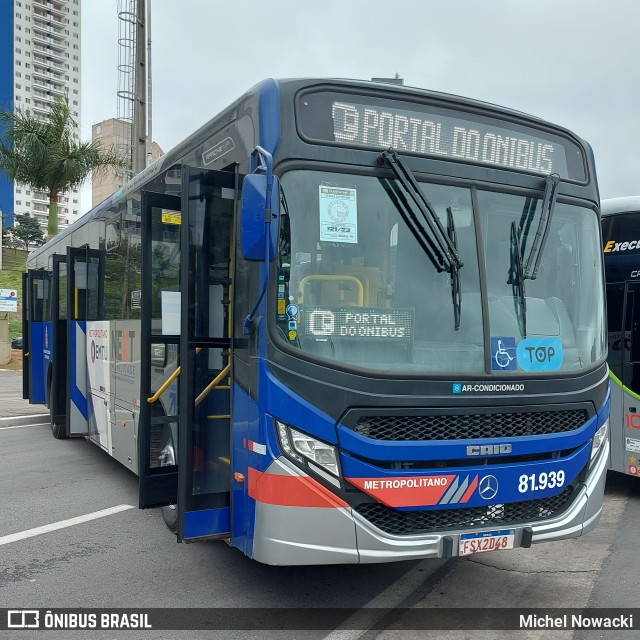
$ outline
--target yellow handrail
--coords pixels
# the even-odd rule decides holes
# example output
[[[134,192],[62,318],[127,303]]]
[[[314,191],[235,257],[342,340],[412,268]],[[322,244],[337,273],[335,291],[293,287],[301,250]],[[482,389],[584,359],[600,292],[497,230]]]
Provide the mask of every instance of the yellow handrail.
[[[147,402],[151,404],[158,400],[160,396],[164,393],[169,386],[180,374],[181,370],[181,366],[179,366],[169,377],[157,391],[151,396],[147,398]],[[200,352],[203,349],[200,347],[196,347],[196,354]]]
[[[158,400],[159,398],[166,390],[175,379],[179,376],[181,371],[180,365],[169,377],[157,391],[151,396],[147,398],[147,403],[152,403]]]
[[[356,284],[357,292],[357,302],[358,306],[364,306],[364,289],[361,280],[354,276],[348,275],[321,275],[315,274],[313,275],[305,276],[300,282],[298,288],[299,298],[299,302],[303,303],[304,297],[304,288],[308,282],[315,281],[335,281],[352,282]]]
[[[195,406],[198,406],[204,399],[213,388],[229,373],[230,369],[230,362],[207,386],[195,399]]]

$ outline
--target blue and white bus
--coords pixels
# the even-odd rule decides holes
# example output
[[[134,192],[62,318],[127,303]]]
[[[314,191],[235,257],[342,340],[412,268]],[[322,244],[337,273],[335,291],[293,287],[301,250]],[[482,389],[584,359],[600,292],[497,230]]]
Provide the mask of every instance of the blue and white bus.
[[[260,562],[271,564],[365,563],[456,556],[578,536],[593,529],[600,518],[608,456],[609,387],[598,191],[591,148],[571,132],[531,116],[465,98],[384,83],[338,80],[265,80],[30,257],[25,282],[25,392],[31,402],[48,404],[54,437],[86,437],[139,476],[139,507],[159,507],[180,541],[219,537]]]

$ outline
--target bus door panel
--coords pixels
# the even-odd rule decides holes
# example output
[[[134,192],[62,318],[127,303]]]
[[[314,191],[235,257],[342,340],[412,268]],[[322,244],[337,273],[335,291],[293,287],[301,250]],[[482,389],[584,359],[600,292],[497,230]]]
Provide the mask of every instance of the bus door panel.
[[[31,358],[29,336],[29,328],[30,324],[29,319],[29,286],[28,273],[24,272],[22,275],[22,319],[23,353],[23,371],[22,375],[23,387],[23,399],[29,400],[30,396],[30,362],[29,358]]]
[[[180,360],[183,368],[179,379],[178,514],[177,532],[179,541],[211,537],[229,537],[231,528],[231,444],[230,385],[231,354],[230,347],[232,249],[233,245],[233,223],[236,200],[236,173],[223,171],[206,171],[184,167],[182,175]]]
[[[181,201],[178,196],[142,191],[141,202],[141,226],[142,267],[140,300],[141,312],[140,338],[139,409],[137,432],[139,489],[139,508],[176,505],[178,478],[178,379],[180,372],[178,357],[180,336],[180,251]]]
[[[94,442],[110,453],[110,446],[108,440],[108,416],[109,402],[106,389],[94,394],[91,390],[90,378],[100,368],[105,366],[105,359],[108,353],[108,341],[101,331],[103,323],[98,322],[102,312],[104,268],[104,258],[100,250],[83,247],[67,247],[68,278],[67,303],[68,321],[67,325],[68,359],[67,392],[67,432],[71,435],[89,435]],[[87,333],[88,329],[92,334],[88,340]]]
[[[622,383],[625,391],[622,395],[623,402],[622,411],[624,418],[624,430],[623,437],[628,437],[640,440],[640,283],[627,283],[625,290],[624,313],[624,322],[622,334]],[[623,461],[622,470],[626,471],[627,461]],[[625,451],[626,447],[612,447]],[[612,426],[612,442],[615,437]],[[624,445],[624,441],[620,444]]]
[[[68,280],[67,259],[66,255],[53,255],[53,262],[51,306],[53,356],[51,360],[51,368],[49,384],[49,401],[53,423],[64,429],[66,428],[66,412],[67,408],[66,395],[67,390],[68,334],[67,326],[68,322],[67,308],[68,298]]]
[[[123,464],[137,474],[138,466],[136,427],[140,406],[141,346],[141,320],[120,320],[95,324],[104,324],[103,334],[108,341],[108,365],[104,370],[105,386],[108,390],[111,449],[112,455]]]
[[[51,354],[49,340],[50,327],[48,326],[49,304],[49,292],[50,280],[49,273],[43,270],[28,270],[28,276],[29,298],[28,302],[29,310],[29,329],[27,338],[30,348],[30,354],[27,364],[29,368],[28,376],[30,385],[29,392],[30,403],[37,404],[48,404],[47,376]]]

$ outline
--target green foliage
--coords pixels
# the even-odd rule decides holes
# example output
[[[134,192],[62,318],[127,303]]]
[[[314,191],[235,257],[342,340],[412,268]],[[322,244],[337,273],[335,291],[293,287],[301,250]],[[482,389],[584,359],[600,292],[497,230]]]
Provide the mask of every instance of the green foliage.
[[[140,317],[140,309],[131,307],[131,291],[141,290],[141,248],[139,244],[131,244],[128,237],[124,236],[119,244],[113,243],[106,247],[106,258],[104,288],[104,302],[105,314],[107,318],[118,318],[131,319]]]
[[[18,302],[18,311],[14,313],[6,313],[0,312],[0,317],[8,317],[9,321],[9,332],[10,340],[22,334],[22,274],[26,269],[26,263],[27,253],[21,249],[7,251],[6,243],[3,248],[2,269],[0,269],[0,288],[16,289],[19,293]]]
[[[3,248],[16,250],[18,244],[14,235],[13,234],[13,228],[6,226],[6,224],[8,217],[6,214],[3,214],[2,235],[2,244]]]
[[[81,185],[91,173],[98,174],[112,167],[117,168],[125,167],[125,163],[115,151],[105,151],[98,142],[78,142],[78,124],[72,116],[68,99],[56,99],[47,118],[41,119],[23,111],[0,111],[0,124],[6,124],[6,141],[0,140],[0,170],[4,171],[10,180],[29,187],[47,192],[50,200],[48,223],[48,234],[51,238],[58,233],[57,207],[59,195]]]
[[[11,230],[11,234],[15,241],[25,248],[27,252],[32,245],[39,246],[45,243],[45,239],[44,234],[36,218],[27,213],[23,214],[16,214],[15,219],[18,224]]]

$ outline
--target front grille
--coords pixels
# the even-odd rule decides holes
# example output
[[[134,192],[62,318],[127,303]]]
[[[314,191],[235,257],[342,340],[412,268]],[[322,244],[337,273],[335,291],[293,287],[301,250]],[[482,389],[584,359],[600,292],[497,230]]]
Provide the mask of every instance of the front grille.
[[[590,419],[585,409],[569,410],[505,413],[495,413],[395,416],[361,416],[352,429],[361,435],[376,440],[415,441],[475,439],[486,438],[501,438],[560,433],[576,429],[584,425]]]
[[[424,511],[398,511],[377,503],[364,503],[355,507],[356,512],[378,528],[387,533],[395,535],[404,535],[424,533],[442,529],[458,529],[491,525],[510,525],[520,522],[537,520],[554,516],[567,507],[574,490],[573,486],[568,486],[558,496],[516,503],[467,508]]]

